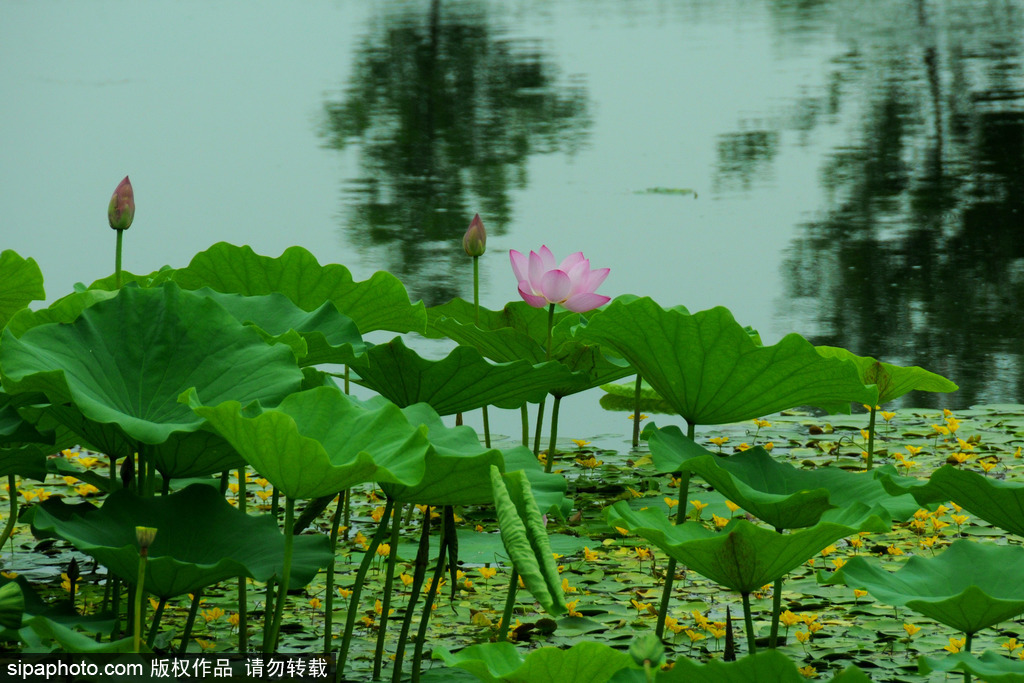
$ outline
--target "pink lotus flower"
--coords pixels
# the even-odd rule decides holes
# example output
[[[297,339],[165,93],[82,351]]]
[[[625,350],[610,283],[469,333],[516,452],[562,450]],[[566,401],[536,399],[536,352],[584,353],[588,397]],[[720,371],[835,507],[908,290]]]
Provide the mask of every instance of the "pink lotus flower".
[[[127,175],[119,184],[115,190],[109,204],[108,211],[108,217],[110,228],[121,231],[128,229],[132,223],[135,211],[133,189]]]
[[[544,308],[550,304],[558,304],[571,311],[582,313],[599,307],[608,302],[611,298],[594,293],[610,272],[609,268],[591,270],[589,262],[580,251],[570,255],[557,265],[553,254],[546,246],[542,246],[539,253],[531,251],[528,258],[516,250],[510,250],[511,265],[519,283],[519,293],[531,307]]]

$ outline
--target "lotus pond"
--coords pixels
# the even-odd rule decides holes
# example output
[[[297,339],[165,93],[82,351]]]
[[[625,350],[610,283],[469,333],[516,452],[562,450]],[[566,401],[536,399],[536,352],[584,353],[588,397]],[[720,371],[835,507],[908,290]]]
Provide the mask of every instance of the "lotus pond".
[[[909,391],[951,393],[957,384],[925,369],[901,367],[789,335],[769,346],[722,307],[691,313],[680,302],[595,294],[605,274],[576,254],[557,264],[546,250],[511,258],[522,299],[495,311],[458,298],[435,308],[411,302],[403,283],[385,271],[358,283],[343,265],[323,265],[299,246],[274,257],[220,242],[183,265],[142,275],[120,270],[121,211],[135,208],[129,188],[110,208],[118,240],[117,272],[44,306],[43,276],[33,259],[6,250],[0,257],[0,473],[5,479],[0,588],[0,636],[7,650],[27,652],[282,652],[330,655],[338,664],[338,679],[563,681],[822,680],[1023,680],[1024,536],[1024,405],[990,405],[957,412],[887,407]],[[559,408],[602,386],[613,430],[635,435],[633,449],[609,450],[557,430]],[[520,415],[522,434],[491,434],[487,414]],[[449,340],[447,356],[425,359],[415,348],[424,338]],[[466,233],[465,250],[475,260],[485,248],[482,224]],[[682,418],[687,429],[657,425],[662,417]],[[460,424],[483,411],[482,431]]]

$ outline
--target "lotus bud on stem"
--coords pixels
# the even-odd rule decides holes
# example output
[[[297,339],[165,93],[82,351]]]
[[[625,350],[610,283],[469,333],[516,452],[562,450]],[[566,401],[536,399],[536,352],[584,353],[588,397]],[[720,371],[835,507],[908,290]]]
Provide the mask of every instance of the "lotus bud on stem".
[[[148,556],[148,551],[156,536],[157,528],[138,526],[135,528],[137,541],[140,549],[139,570],[134,603],[133,644],[134,653],[140,652],[141,640],[142,608],[144,589],[145,572]]]
[[[116,188],[111,198],[108,208],[108,220],[110,227],[116,231],[117,235],[115,258],[115,282],[118,290],[121,286],[121,263],[123,234],[132,224],[135,211],[133,188],[127,175]]]
[[[479,214],[475,214],[463,238],[463,246],[465,253],[473,259],[473,295],[475,316],[474,323],[479,326],[479,257],[486,252],[486,231]],[[482,414],[484,430],[485,446],[489,448],[491,444],[489,429],[489,418],[486,404],[482,409]]]

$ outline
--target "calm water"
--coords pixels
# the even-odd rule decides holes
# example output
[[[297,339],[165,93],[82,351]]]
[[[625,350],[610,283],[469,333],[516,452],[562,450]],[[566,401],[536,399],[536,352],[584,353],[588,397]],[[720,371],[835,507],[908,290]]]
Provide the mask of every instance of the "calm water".
[[[582,249],[596,266],[612,267],[604,294],[638,293],[698,310],[722,303],[771,343],[789,331],[897,363],[922,365],[956,379],[962,390],[949,397],[911,396],[912,404],[960,407],[982,402],[1024,402],[1024,2],[1017,0],[551,0],[514,2],[198,1],[157,2],[0,0],[0,246],[36,257],[45,271],[50,299],[112,271],[113,236],[103,215],[112,189],[129,172],[136,190],[138,216],[125,241],[127,268],[138,272],[187,263],[192,254],[221,239],[275,255],[294,243],[351,268],[359,279],[388,268],[429,304],[471,295],[471,271],[459,243],[473,213],[481,212],[491,237],[482,264],[484,304],[495,308],[517,297],[506,251],[549,245],[558,255]],[[609,423],[589,396],[567,401],[562,411],[565,437],[606,432]],[[650,188],[693,189],[694,195],[644,193]]]

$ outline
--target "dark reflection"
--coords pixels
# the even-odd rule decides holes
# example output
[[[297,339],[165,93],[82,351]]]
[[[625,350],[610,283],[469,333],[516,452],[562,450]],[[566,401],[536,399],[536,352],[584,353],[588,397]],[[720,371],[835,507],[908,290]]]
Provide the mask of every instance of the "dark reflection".
[[[404,280],[415,298],[422,298],[431,306],[471,290],[461,239],[474,213],[480,212],[491,235],[502,235],[512,215],[511,192],[527,185],[526,165],[531,154],[557,152],[572,154],[584,143],[589,125],[585,87],[563,83],[538,42],[508,39],[490,25],[484,2],[434,2],[390,4],[369,30],[354,59],[353,73],[341,101],[326,103],[328,145],[340,149],[359,144],[362,176],[344,189],[347,208],[343,218],[347,242],[363,248],[386,246],[383,266]]]
[[[856,114],[860,123],[854,137],[835,150],[821,170],[821,180],[830,197],[819,218],[804,224],[783,265],[789,281],[787,316],[811,325],[820,333],[811,339],[901,364],[920,365],[953,378],[962,388],[954,395],[912,395],[908,400],[915,405],[961,407],[983,402],[1024,402],[1024,25],[1020,4],[998,0],[965,0],[943,3],[908,0],[864,6],[855,20],[841,13],[842,0],[831,3],[775,2],[777,28],[782,30],[797,5],[831,5],[850,51],[835,63],[829,90],[797,101],[804,112],[779,122],[777,129],[804,130],[824,112]],[[761,174],[771,146],[733,142],[748,139],[748,132],[720,140],[719,175],[748,180]]]

